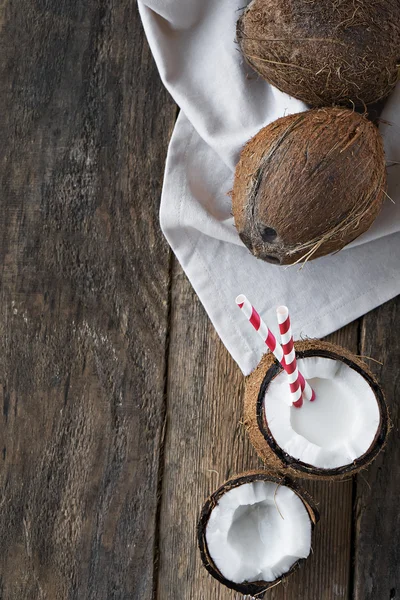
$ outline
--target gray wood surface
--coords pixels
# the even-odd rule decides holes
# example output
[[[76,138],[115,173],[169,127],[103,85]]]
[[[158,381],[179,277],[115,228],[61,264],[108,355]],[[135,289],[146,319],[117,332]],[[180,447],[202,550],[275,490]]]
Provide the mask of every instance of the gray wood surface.
[[[400,345],[399,341],[400,323],[400,299],[399,297],[365,316],[362,323],[361,342],[362,355],[374,358],[380,362],[370,361],[371,368],[382,383],[388,402],[392,424],[392,429],[386,448],[366,472],[357,476],[355,514],[355,557],[354,596],[355,600],[388,600],[400,598],[400,517],[399,504],[400,482],[400,415],[399,408],[400,386]]]
[[[0,3],[1,50],[0,67],[1,216],[0,221],[0,375],[3,412],[0,427],[2,462],[0,486],[0,597],[5,600],[115,599],[152,598],[160,451],[164,424],[170,254],[159,230],[158,214],[163,168],[176,108],[163,89],[144,37],[134,1],[37,0]]]
[[[0,473],[0,600],[221,600],[239,597],[215,582],[201,566],[195,540],[196,521],[203,501],[226,477],[260,465],[242,426],[243,377],[220,341],[177,261],[172,256],[158,226],[159,201],[167,147],[177,110],[161,84],[142,31],[134,1],[42,0],[0,2],[0,389],[3,412],[0,427],[1,468]],[[394,426],[388,447],[375,464],[355,479],[342,483],[304,483],[318,503],[321,515],[311,558],[286,584],[268,593],[269,600],[390,600],[400,594],[398,493],[399,485],[398,412],[399,302],[394,300],[330,337],[348,348],[383,362],[370,364],[385,384]]]

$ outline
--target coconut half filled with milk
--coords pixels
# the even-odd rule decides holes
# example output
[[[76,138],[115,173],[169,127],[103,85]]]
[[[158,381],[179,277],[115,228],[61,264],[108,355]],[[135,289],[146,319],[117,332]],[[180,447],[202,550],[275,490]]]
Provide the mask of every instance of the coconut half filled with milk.
[[[270,353],[265,355],[256,370],[247,378],[245,400],[245,422],[252,442],[261,458],[273,469],[299,477],[312,477],[319,478],[344,477],[364,467],[372,461],[383,447],[388,433],[388,413],[382,390],[364,362],[344,349],[329,343],[316,340],[295,343],[298,368],[316,392],[315,402],[304,402],[301,409],[290,406],[289,392],[286,373]]]
[[[216,579],[228,587],[241,593],[261,598],[266,591],[290,575],[310,555],[313,529],[318,519],[318,514],[313,502],[307,493],[289,479],[272,476],[263,471],[259,471],[238,476],[226,482],[208,499],[203,508],[198,526],[198,540],[203,564]]]

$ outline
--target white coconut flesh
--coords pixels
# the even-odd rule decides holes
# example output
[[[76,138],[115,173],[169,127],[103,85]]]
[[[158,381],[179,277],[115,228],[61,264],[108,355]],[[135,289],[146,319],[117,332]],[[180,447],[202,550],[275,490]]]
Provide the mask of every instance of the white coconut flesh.
[[[270,431],[276,442],[287,454],[305,463],[323,469],[332,469],[348,465],[368,451],[374,441],[380,422],[380,412],[374,392],[363,376],[341,361],[322,357],[309,357],[298,360],[298,368],[315,391],[317,399],[313,402],[305,401],[300,409],[290,405],[290,395],[286,372],[282,372],[272,380],[265,395],[264,404],[265,415]]]
[[[237,583],[260,581],[271,582],[288,572],[296,561],[309,555],[311,547],[311,522],[306,508],[301,499],[290,488],[270,482],[256,481],[231,489],[222,496],[211,513],[206,530],[206,540],[209,554],[217,568],[227,580]]]

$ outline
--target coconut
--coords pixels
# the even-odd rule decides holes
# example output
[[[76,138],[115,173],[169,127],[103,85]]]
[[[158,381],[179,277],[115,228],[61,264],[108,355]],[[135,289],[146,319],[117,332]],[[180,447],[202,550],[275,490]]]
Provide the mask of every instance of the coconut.
[[[277,264],[290,264],[319,257],[341,249],[369,228],[380,211],[386,192],[386,168],[382,138],[377,128],[365,117],[347,109],[328,108],[313,110],[281,118],[264,128],[249,141],[242,151],[236,170],[232,198],[233,213],[237,230],[243,242],[256,257]]]
[[[389,428],[388,412],[382,389],[364,362],[346,350],[330,343],[317,340],[309,340],[295,343],[298,368],[316,392],[315,402],[304,402],[301,409],[288,405],[289,388],[286,374],[272,354],[265,354],[256,370],[247,378],[245,396],[245,422],[251,441],[259,455],[271,470],[292,476],[321,479],[345,478],[367,466],[377,455],[384,446]]]
[[[223,484],[207,501],[203,508],[198,526],[198,540],[203,564],[213,577],[228,587],[241,593],[262,598],[266,591],[289,576],[310,554],[312,533],[313,528],[319,518],[318,513],[312,500],[308,494],[288,478],[276,477],[263,471],[256,471],[237,476]]]
[[[237,23],[237,39],[247,62],[266,80],[281,90],[313,106],[328,106],[341,104],[361,106],[376,102],[390,93],[398,82],[400,47],[400,6],[398,0],[376,0],[372,2],[361,0],[355,4],[353,0],[321,0],[317,1],[303,0],[252,0]]]

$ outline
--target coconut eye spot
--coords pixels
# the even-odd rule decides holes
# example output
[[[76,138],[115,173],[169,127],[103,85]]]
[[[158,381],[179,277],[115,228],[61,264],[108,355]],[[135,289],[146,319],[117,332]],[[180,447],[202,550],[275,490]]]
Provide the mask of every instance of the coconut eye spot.
[[[265,228],[261,230],[261,237],[264,242],[269,243],[273,243],[276,239],[278,234],[277,233],[275,229],[271,227],[265,227]]]
[[[276,264],[280,265],[281,264],[281,260],[277,257],[272,255],[267,255],[262,258],[267,262],[271,263],[272,264]]]
[[[270,482],[257,481],[252,483],[247,483],[230,490],[221,497],[211,514],[206,529],[206,538],[208,551],[214,563],[223,576],[230,581],[237,583],[260,581],[271,582],[290,570],[294,563],[301,558],[305,558],[309,555],[311,546],[311,522],[307,511],[302,501],[290,488]]]
[[[264,408],[271,433],[279,446],[292,457],[317,468],[330,469],[346,466],[365,454],[373,443],[380,424],[380,410],[373,391],[363,376],[341,361],[320,357],[309,357],[298,361],[298,367],[315,391],[317,398],[314,402],[304,402],[301,410],[285,405],[284,398],[288,393],[287,375],[282,372],[271,382],[264,401]]]
[[[253,247],[252,241],[250,237],[245,233],[240,231],[239,236],[244,245],[251,251],[252,251]]]

